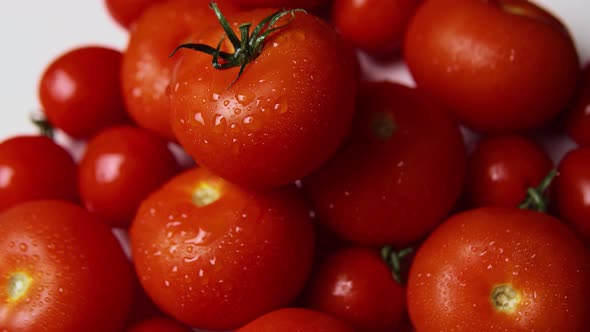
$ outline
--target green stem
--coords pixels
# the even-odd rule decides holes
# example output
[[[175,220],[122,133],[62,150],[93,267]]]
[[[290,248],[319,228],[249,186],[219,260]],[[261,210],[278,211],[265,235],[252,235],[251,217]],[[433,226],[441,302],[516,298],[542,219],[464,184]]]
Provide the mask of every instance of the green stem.
[[[548,209],[549,203],[549,199],[548,190],[551,184],[555,178],[558,174],[557,169],[552,169],[542,180],[537,187],[529,187],[527,190],[527,197],[519,206],[520,209],[532,210],[545,213]]]
[[[392,276],[397,283],[401,285],[405,285],[407,278],[407,271],[409,266],[408,261],[409,256],[414,253],[414,249],[409,247],[401,250],[397,251],[391,246],[384,246],[381,251],[381,258],[387,265],[391,271]]]
[[[43,135],[53,139],[55,134],[53,125],[43,116],[35,113],[33,113],[30,117],[30,121],[37,127],[41,135]]]

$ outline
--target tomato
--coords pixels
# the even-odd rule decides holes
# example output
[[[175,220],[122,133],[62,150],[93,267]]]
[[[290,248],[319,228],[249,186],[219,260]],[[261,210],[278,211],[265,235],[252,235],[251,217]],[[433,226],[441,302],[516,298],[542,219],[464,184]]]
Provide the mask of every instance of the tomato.
[[[312,332],[354,332],[352,328],[332,317],[321,313],[309,310],[297,308],[285,308],[269,313],[259,318],[236,331],[237,332],[270,332],[283,331]]]
[[[561,219],[570,224],[585,241],[590,242],[590,147],[576,149],[568,153],[560,163],[558,169],[558,175],[552,187],[551,197],[553,201],[554,209]]]
[[[353,45],[371,54],[382,56],[388,56],[400,49],[407,26],[417,7],[421,4],[423,0],[334,0],[332,7],[332,15],[333,23],[344,39]]]
[[[75,138],[88,138],[100,130],[109,126],[128,122],[120,91],[119,76],[122,54],[118,51],[102,47],[88,46],[71,50],[59,57],[50,64],[41,77],[39,88],[39,97],[45,115],[51,124]]]
[[[88,144],[79,166],[78,182],[82,201],[87,209],[101,217],[107,224],[117,227],[128,227],[133,219],[140,203],[173,176],[177,171],[179,167],[173,155],[164,141],[142,129],[130,127],[112,127],[97,134]]]
[[[556,219],[546,214],[514,208],[482,208],[453,216],[438,228],[424,243],[417,253],[410,273],[408,287],[408,303],[410,315],[417,331],[424,332],[437,331],[588,331],[590,324],[590,305],[587,300],[590,295],[590,253],[571,231]]]
[[[266,8],[299,8],[306,9],[310,10],[317,9],[329,2],[329,0],[226,0],[220,2],[224,3],[226,2],[243,9]]]
[[[572,108],[567,115],[567,130],[577,143],[584,146],[590,146],[590,63],[583,71],[579,90]]]
[[[0,143],[0,212],[16,204],[31,200],[42,199],[58,199],[76,202],[78,196],[76,178],[77,167],[69,153],[46,136],[15,136]]]
[[[129,29],[131,26],[142,14],[145,11],[151,6],[158,3],[163,2],[163,0],[105,0],[105,4],[108,11],[112,18],[120,25],[125,28]]]
[[[498,136],[486,138],[478,143],[470,158],[468,172],[466,192],[466,196],[474,207],[491,206],[517,207],[527,198],[527,188],[537,187],[553,167],[553,163],[543,148],[528,138],[521,136]]]
[[[292,187],[267,191],[249,191],[236,186],[202,168],[195,168],[176,177],[142,203],[130,231],[132,251],[140,281],[148,294],[162,310],[188,325],[203,329],[220,330],[234,329],[268,312],[289,304],[303,287],[311,267],[314,249],[314,234],[307,207],[300,193]]]
[[[36,201],[20,204],[0,214],[0,290],[0,331],[90,332],[119,331],[123,328],[131,305],[133,278],[129,263],[122,249],[110,230],[89,213],[69,203],[54,201]]]
[[[127,332],[191,332],[192,330],[185,326],[173,320],[165,318],[154,318],[140,323],[128,330]]]
[[[375,332],[387,332],[394,331],[404,322],[406,310],[406,289],[395,282],[391,272],[376,252],[361,248],[348,248],[339,251],[330,256],[322,262],[311,281],[307,296],[307,306],[312,309],[327,313],[355,327],[358,331]]]
[[[303,185],[321,222],[343,238],[356,243],[370,245],[381,245],[392,244],[400,247],[420,239],[439,223],[453,207],[462,190],[466,170],[466,152],[458,126],[446,111],[423,96],[415,90],[393,83],[368,83],[360,88],[354,128],[349,138],[334,157],[318,171],[303,180]],[[426,201],[429,208],[423,208]]]
[[[328,159],[348,132],[354,111],[356,61],[330,26],[310,14],[297,13],[290,23],[288,14],[275,25],[288,24],[267,37],[262,47],[262,54],[247,65],[241,77],[231,84],[238,77],[239,67],[219,71],[211,66],[211,56],[183,49],[172,80],[172,127],[180,143],[197,162],[229,180],[250,187],[269,187],[283,185],[303,177]],[[256,24],[271,14],[272,10],[256,10],[230,18],[230,24],[248,22]],[[196,40],[200,44],[217,45],[224,35],[222,28],[215,27]]]
[[[469,0],[431,0],[421,6],[409,25],[405,41],[405,59],[418,86],[449,106],[458,119],[474,129],[489,133],[502,133],[523,131],[537,127],[549,121],[566,106],[574,92],[579,70],[579,61],[574,44],[565,27],[552,15],[531,2],[523,0],[497,0],[491,1]]]

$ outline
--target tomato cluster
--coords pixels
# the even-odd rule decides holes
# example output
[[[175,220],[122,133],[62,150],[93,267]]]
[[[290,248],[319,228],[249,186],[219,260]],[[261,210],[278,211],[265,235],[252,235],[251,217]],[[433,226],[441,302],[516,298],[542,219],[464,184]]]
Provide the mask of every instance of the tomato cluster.
[[[145,332],[207,330],[310,332],[590,331],[590,319],[590,66],[583,69],[567,26],[536,3],[523,0],[276,0],[203,2],[191,0],[105,0],[113,19],[129,31],[128,47],[122,51],[92,45],[69,50],[48,65],[39,82],[43,135],[16,136],[0,142],[0,331],[100,332],[111,331]],[[388,81],[371,81],[358,55],[367,61],[405,61],[416,83],[415,88]],[[538,140],[549,132],[565,132],[579,144],[555,164]],[[84,145],[81,155],[73,157],[64,139]]]

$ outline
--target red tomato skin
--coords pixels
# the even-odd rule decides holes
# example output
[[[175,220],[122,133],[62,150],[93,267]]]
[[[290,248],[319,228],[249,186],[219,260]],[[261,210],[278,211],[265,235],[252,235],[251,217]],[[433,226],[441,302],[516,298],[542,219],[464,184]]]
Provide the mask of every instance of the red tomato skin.
[[[129,263],[117,240],[106,226],[86,211],[69,203],[56,201],[34,201],[18,205],[0,214],[0,250],[2,258],[0,262],[1,289],[6,290],[10,276],[17,272],[25,273],[32,279],[28,290],[23,297],[11,302],[7,291],[0,292],[0,329],[7,331],[90,332],[121,331],[124,325],[132,302],[133,276]]]
[[[261,55],[247,66],[241,78],[229,88],[230,83],[237,77],[238,69],[216,70],[211,66],[211,56],[188,50],[181,50],[172,82],[172,127],[180,143],[197,162],[229,180],[247,187],[273,187],[287,184],[303,177],[325,162],[335,150],[349,130],[353,116],[356,84],[355,59],[332,28],[318,18],[308,14],[297,13],[295,19],[267,39]],[[263,18],[271,14],[274,10],[258,10],[229,18],[230,22],[252,22],[256,24]],[[194,41],[215,46],[223,36],[221,28],[216,27]]]
[[[39,96],[43,111],[50,123],[74,138],[87,138],[104,128],[114,125],[128,122],[120,90],[119,76],[122,54],[116,50],[95,46],[88,46],[70,50],[53,61],[42,75],[39,86]]]
[[[497,136],[482,139],[478,144],[470,157],[469,162],[466,192],[466,196],[473,207],[493,206],[512,207],[517,207],[527,198],[527,189],[531,187],[537,187],[553,167],[553,163],[542,147],[530,139],[522,136]]]
[[[435,0],[427,2],[417,11],[408,28],[405,41],[405,59],[418,86],[450,107],[458,119],[469,127],[487,133],[513,133],[532,129],[546,123],[565,107],[573,95],[579,71],[579,60],[571,37],[562,24],[553,16],[531,2],[519,0],[485,1],[463,0]]]
[[[464,144],[457,124],[444,109],[431,102],[417,91],[397,84],[384,82],[363,84],[359,92],[355,124],[351,134],[335,156],[319,170],[303,181],[303,186],[318,216],[318,220],[341,237],[356,244],[379,246],[390,244],[401,247],[420,239],[436,226],[452,209],[463,188],[467,159]],[[394,128],[391,137],[380,137],[379,128],[374,128],[376,119],[391,119]],[[428,209],[424,208],[424,202],[428,202]]]
[[[229,3],[239,8],[244,9],[269,8],[300,8],[310,10],[318,9],[330,1],[328,0],[226,0],[220,2],[225,3]]]
[[[314,249],[314,232],[309,217],[309,210],[299,192],[294,187],[263,192],[249,191],[240,188],[201,168],[195,168],[179,175],[142,203],[131,229],[131,243],[136,269],[145,290],[161,309],[187,325],[209,330],[227,330],[239,327],[263,314],[289,304],[303,288],[311,267]],[[193,197],[204,184],[213,188],[220,194],[218,200],[209,205],[198,207],[193,201]]]
[[[105,0],[105,4],[108,11],[112,18],[121,26],[126,29],[130,29],[137,19],[141,16],[143,12],[149,9],[149,7],[161,2],[165,0]]]
[[[192,330],[185,326],[173,320],[166,318],[154,318],[142,322],[129,329],[127,332],[191,332]]]
[[[285,308],[267,314],[257,319],[236,331],[237,332],[290,332],[294,331],[301,332],[354,332],[354,329],[340,321],[325,314],[311,310],[296,308]]]
[[[587,147],[574,150],[569,152],[560,163],[558,169],[558,176],[555,180],[551,190],[552,203],[555,211],[560,218],[574,228],[576,231],[586,242],[590,243],[590,155],[590,148]]]
[[[56,199],[77,202],[78,194],[75,175],[77,171],[77,166],[69,153],[50,139],[43,136],[15,136],[0,143],[0,212],[19,203],[32,200],[43,199]]]
[[[590,253],[573,233],[558,220],[548,215],[514,208],[501,208],[492,207],[473,210],[453,216],[444,223],[426,240],[418,251],[410,271],[408,286],[408,306],[411,317],[417,332],[448,331],[587,331],[590,325],[588,297],[590,293]],[[520,300],[511,313],[496,310],[492,301],[492,292],[496,285],[511,285],[518,293]]]
[[[308,291],[306,306],[311,309],[326,313],[348,323],[359,331],[372,332],[387,332],[394,331],[403,324],[406,314],[406,290],[394,280],[391,272],[375,251],[362,248],[349,248],[338,251],[321,262],[312,279]]]
[[[88,210],[99,216],[108,224],[114,227],[128,227],[133,219],[140,203],[180,170],[176,160],[164,141],[147,131],[139,128],[121,126],[108,128],[95,136],[88,144],[79,166],[78,182],[80,194],[84,205]]]
[[[590,64],[585,67],[582,73],[578,93],[574,101],[572,109],[568,112],[566,129],[570,136],[581,146],[590,146]]]

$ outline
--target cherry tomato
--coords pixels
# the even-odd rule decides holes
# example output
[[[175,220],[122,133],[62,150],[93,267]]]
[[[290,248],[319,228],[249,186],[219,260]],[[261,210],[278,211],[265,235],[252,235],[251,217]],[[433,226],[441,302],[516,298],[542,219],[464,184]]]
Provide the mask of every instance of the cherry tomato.
[[[249,187],[269,187],[283,185],[303,177],[327,160],[336,149],[349,129],[353,117],[356,81],[355,59],[330,26],[312,15],[297,12],[294,18],[288,14],[277,22],[276,26],[287,24],[267,37],[262,47],[262,54],[247,65],[241,77],[231,85],[238,76],[239,67],[220,71],[211,66],[211,56],[189,50],[182,50],[172,82],[172,127],[180,143],[197,162],[229,180]],[[274,10],[257,10],[228,19],[232,26],[245,22],[257,24]],[[196,42],[216,46],[225,34],[221,28],[216,27],[202,35]]]
[[[466,152],[458,126],[446,111],[428,100],[415,90],[394,83],[367,83],[360,89],[354,128],[348,140],[331,160],[310,177],[303,180],[303,186],[318,214],[319,220],[340,236],[355,243],[374,245],[392,244],[400,247],[413,242],[424,236],[450,212],[462,190],[466,169]]]
[[[299,8],[311,10],[320,8],[324,5],[330,1],[328,0],[225,0],[219,2],[223,3],[226,2],[243,9],[266,8]]]
[[[56,201],[35,201],[20,204],[0,214],[0,290],[0,329],[6,331],[91,332],[120,331],[123,327],[130,309],[132,297],[132,272],[128,261],[118,242],[109,229],[86,211],[69,203]]]
[[[400,49],[407,26],[417,7],[421,4],[423,0],[335,0],[332,5],[332,15],[333,23],[344,39],[353,45],[369,53],[380,56],[388,56]]]
[[[177,171],[179,167],[174,157],[164,142],[149,132],[142,129],[130,127],[111,127],[97,134],[89,143],[80,163],[78,179],[81,198],[87,209],[101,217],[109,225],[119,227],[126,227],[130,225],[140,203],[173,176]]]
[[[567,130],[577,143],[584,146],[590,146],[590,64],[587,65],[582,74],[581,82],[577,96],[576,96],[574,105],[568,114],[567,119]]]
[[[42,199],[58,199],[76,202],[78,197],[76,181],[76,175],[77,168],[70,154],[47,137],[43,136],[16,136],[0,143],[0,212],[16,204],[31,200]]]
[[[300,193],[293,187],[263,192],[242,189],[200,167],[179,175],[142,203],[131,229],[131,242],[135,265],[144,289],[162,310],[188,325],[203,329],[222,330],[235,329],[263,314],[286,305],[295,298],[303,286],[310,271],[314,249],[314,234],[307,207]]]
[[[354,332],[354,330],[342,322],[325,314],[305,309],[293,308],[285,308],[269,313],[259,318],[236,331],[237,332],[272,332],[283,331],[312,332]]]
[[[119,77],[122,54],[118,51],[101,47],[90,46],[74,49],[60,56],[49,65],[42,76],[39,87],[39,97],[45,115],[51,124],[75,138],[88,138],[100,130],[112,125],[128,122],[120,90]]]
[[[191,332],[192,330],[185,326],[173,320],[166,318],[154,318],[140,323],[128,330],[127,332]]]
[[[425,2],[417,11],[409,26],[405,41],[405,59],[418,86],[449,106],[458,119],[474,129],[490,133],[516,132],[535,128],[549,121],[566,106],[574,92],[579,70],[579,60],[572,39],[564,26],[552,15],[531,2],[523,0],[499,0],[489,1],[467,0],[433,0]]]
[[[119,24],[124,28],[129,29],[134,22],[140,17],[142,13],[148,9],[151,6],[160,2],[163,2],[163,0],[105,0],[105,4],[108,11],[112,18]]]
[[[355,327],[358,331],[375,332],[386,332],[395,331],[404,322],[406,311],[406,292],[405,288],[397,284],[387,266],[381,259],[378,254],[368,249],[356,248],[348,248],[337,252],[330,256],[322,262],[311,281],[311,285],[308,290],[307,306],[312,309],[327,313]]]
[[[571,231],[556,219],[546,214],[514,208],[482,208],[453,216],[436,230],[426,241],[417,253],[410,273],[408,287],[408,303],[410,315],[418,332],[461,331],[588,331],[590,324],[590,305],[587,300],[590,295],[590,253]]]
[[[484,139],[478,143],[470,158],[468,172],[466,192],[466,196],[470,201],[471,205],[476,207],[489,206],[517,207],[527,198],[527,188],[537,187],[553,167],[553,163],[543,148],[530,139],[520,136],[499,136]]]

